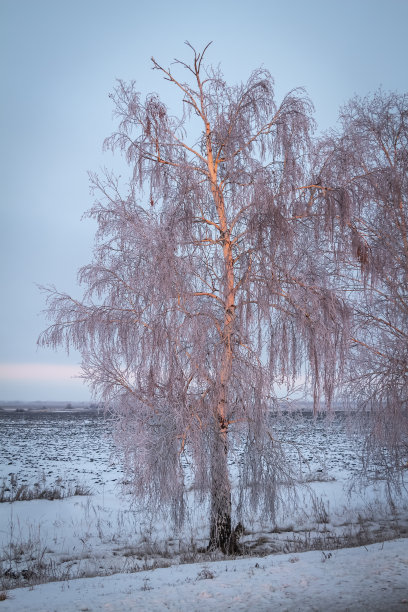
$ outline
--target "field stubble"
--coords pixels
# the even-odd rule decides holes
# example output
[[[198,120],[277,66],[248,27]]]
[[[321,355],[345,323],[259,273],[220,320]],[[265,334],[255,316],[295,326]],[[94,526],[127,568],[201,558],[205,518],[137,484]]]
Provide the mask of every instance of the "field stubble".
[[[166,520],[153,522],[143,510],[134,506],[130,495],[121,495],[118,487],[124,477],[112,443],[111,427],[101,414],[94,411],[81,413],[0,413],[1,437],[5,442],[0,449],[0,529],[0,590],[48,581],[109,574],[117,572],[136,572],[177,563],[202,562],[224,558],[221,553],[205,553],[206,535],[205,507],[198,508],[189,514],[184,529],[175,534]],[[240,543],[243,554],[257,556],[275,553],[295,553],[307,550],[321,550],[324,556],[330,550],[347,546],[358,546],[408,535],[408,504],[406,494],[389,504],[384,483],[373,471],[373,481],[363,488],[350,485],[359,481],[361,443],[357,436],[347,436],[344,416],[329,423],[308,418],[288,420],[278,432],[299,471],[299,489],[295,507],[281,503],[274,525],[266,524],[254,519],[245,523]]]

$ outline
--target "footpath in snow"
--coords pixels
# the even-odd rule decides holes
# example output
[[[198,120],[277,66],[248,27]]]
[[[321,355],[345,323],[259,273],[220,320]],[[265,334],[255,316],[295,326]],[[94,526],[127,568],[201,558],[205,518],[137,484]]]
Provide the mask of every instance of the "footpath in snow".
[[[401,539],[357,548],[278,555],[196,564],[180,565],[135,573],[51,583],[8,591],[9,599],[0,602],[0,612],[55,612],[84,611],[94,612],[102,610],[161,612],[165,610],[182,611],[238,610],[269,611],[273,610],[302,611],[378,611],[387,612],[408,610],[408,539]]]

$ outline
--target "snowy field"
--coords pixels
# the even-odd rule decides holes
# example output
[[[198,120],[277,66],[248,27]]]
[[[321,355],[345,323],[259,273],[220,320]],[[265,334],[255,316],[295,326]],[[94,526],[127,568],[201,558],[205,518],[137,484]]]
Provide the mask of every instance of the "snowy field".
[[[245,531],[241,541],[247,557],[242,559],[226,559],[223,555],[200,552],[206,545],[207,530],[205,507],[189,515],[182,531],[176,533],[165,519],[152,522],[143,510],[132,505],[131,497],[121,493],[122,470],[112,444],[110,425],[97,412],[0,412],[0,481],[3,499],[20,491],[56,491],[68,496],[61,499],[38,499],[0,503],[0,590],[7,590],[8,599],[0,602],[0,610],[158,610],[245,609],[327,610],[391,610],[408,609],[408,545],[404,538],[408,533],[408,495],[393,499],[396,506],[389,507],[380,473],[373,470],[370,485],[358,487],[361,440],[347,435],[344,417],[337,418],[330,425],[308,418],[290,423],[275,433],[285,442],[299,473],[299,493],[295,506],[282,504],[274,523],[264,524],[254,519],[245,523]],[[88,494],[72,495],[75,491]]]

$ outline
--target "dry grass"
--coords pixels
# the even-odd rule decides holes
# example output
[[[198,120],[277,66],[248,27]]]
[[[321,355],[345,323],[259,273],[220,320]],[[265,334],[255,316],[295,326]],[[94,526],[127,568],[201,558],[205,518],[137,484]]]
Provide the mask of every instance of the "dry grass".
[[[73,485],[64,485],[61,481],[50,486],[46,484],[44,480],[42,482],[38,482],[31,486],[24,484],[20,484],[16,475],[12,473],[8,482],[4,478],[0,488],[0,503],[6,503],[18,501],[29,501],[37,499],[54,500],[59,500],[74,496],[86,496],[92,493],[91,489],[86,486],[77,484]]]

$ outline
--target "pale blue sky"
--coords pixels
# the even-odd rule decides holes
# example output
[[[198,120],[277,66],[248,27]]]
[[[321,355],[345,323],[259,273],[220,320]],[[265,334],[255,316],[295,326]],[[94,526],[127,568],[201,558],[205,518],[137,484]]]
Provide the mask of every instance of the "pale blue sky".
[[[316,107],[316,119],[323,130],[335,124],[339,107],[355,93],[364,95],[381,85],[387,90],[408,91],[408,36],[408,0],[253,0],[249,2],[226,0],[202,2],[118,0],[0,0],[1,130],[1,269],[0,400],[78,400],[90,397],[86,389],[69,377],[79,362],[79,356],[36,349],[36,338],[46,323],[39,313],[45,304],[35,284],[55,284],[60,288],[77,294],[76,269],[90,260],[94,226],[80,217],[91,204],[86,171],[112,164],[110,156],[101,154],[102,141],[113,129],[111,102],[108,97],[116,78],[135,79],[141,92],[158,91],[167,99],[172,92],[151,68],[150,56],[168,65],[174,57],[188,58],[186,39],[199,49],[214,40],[206,59],[221,65],[228,82],[244,81],[252,69],[264,64],[275,78],[278,97],[295,86],[305,86]]]

